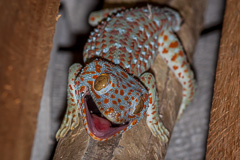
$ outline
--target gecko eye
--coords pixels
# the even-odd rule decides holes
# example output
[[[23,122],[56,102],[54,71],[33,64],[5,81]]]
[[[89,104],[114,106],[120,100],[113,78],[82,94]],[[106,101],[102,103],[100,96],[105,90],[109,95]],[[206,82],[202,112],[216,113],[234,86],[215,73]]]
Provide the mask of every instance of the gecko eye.
[[[136,107],[136,108],[133,114],[137,114],[141,112],[144,106],[144,102],[142,96],[141,99],[137,106]]]
[[[102,74],[96,78],[95,82],[94,83],[94,89],[97,91],[99,91],[104,88],[109,84],[110,76],[108,74],[104,73],[105,74]]]

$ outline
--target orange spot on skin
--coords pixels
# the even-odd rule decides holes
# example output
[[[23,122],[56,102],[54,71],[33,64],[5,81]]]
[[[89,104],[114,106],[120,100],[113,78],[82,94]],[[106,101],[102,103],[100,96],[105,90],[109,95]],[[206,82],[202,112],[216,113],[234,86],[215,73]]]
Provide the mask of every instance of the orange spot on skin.
[[[107,99],[108,98],[104,99],[104,103],[106,104],[110,101]]]
[[[70,84],[69,86],[70,90],[73,90],[72,86]]]
[[[162,52],[163,54],[167,54],[168,52],[168,51],[165,47]]]
[[[115,111],[114,110],[112,107],[108,109],[105,111],[106,116],[107,115],[111,113]]]
[[[92,137],[94,136],[90,131],[89,135]]]
[[[130,98],[133,100],[136,98],[132,97]]]
[[[186,62],[184,60],[181,66],[183,68],[185,66]]]
[[[178,42],[176,41],[174,42],[172,42],[169,46],[170,48],[174,48],[178,47]]]
[[[85,90],[85,86],[83,86],[80,88],[80,92],[83,92]]]
[[[114,100],[111,102],[116,105],[118,103]]]
[[[83,108],[83,114],[87,113],[85,112],[85,108]]]
[[[136,84],[132,81],[130,81],[131,84]]]
[[[82,97],[81,102],[84,103],[84,98],[83,99]]]
[[[124,91],[122,90],[120,90],[120,95],[123,96],[124,95]]]
[[[118,94],[118,90],[116,88],[115,90],[115,94]]]
[[[140,117],[141,116],[141,112],[139,113],[135,114]]]
[[[128,88],[124,85],[122,85],[123,89],[124,89]]]
[[[80,81],[84,81],[84,78],[83,77],[79,78],[82,80]]]
[[[95,79],[99,76],[97,75],[92,76],[93,79]]]
[[[137,123],[137,119],[135,119],[132,123],[132,125],[135,125]]]
[[[82,73],[82,75],[91,74],[95,74],[95,72],[93,71],[89,71],[91,72],[86,72]]]
[[[92,21],[95,21],[95,17],[91,17],[90,20],[90,21],[94,22]]]
[[[96,46],[98,46],[100,43],[101,42],[96,42]],[[96,49],[98,49],[97,47]]]
[[[118,99],[119,104],[121,101],[121,99]]]
[[[121,105],[118,107],[122,110],[126,109],[125,108],[125,107]]]
[[[155,114],[157,112],[155,111],[154,111],[150,114]]]
[[[183,51],[179,51],[179,55],[183,57],[184,55]]]
[[[144,101],[147,101],[148,97],[148,94],[145,93],[144,96]]]
[[[131,86],[128,82],[127,85],[128,87],[132,87]]]
[[[129,98],[128,96],[127,96],[123,99],[127,101]]]
[[[106,48],[106,46],[108,45],[104,44],[102,45],[102,49]]]
[[[178,66],[173,66],[173,69],[176,70],[178,69]]]
[[[161,45],[158,41],[158,47],[162,46]]]
[[[128,118],[132,119],[130,118],[135,118],[137,116],[134,115],[130,116],[132,115],[128,115]]]
[[[119,120],[120,113],[117,113],[116,116],[116,121],[120,121]]]
[[[179,79],[181,76],[181,72],[178,73]]]
[[[167,41],[168,40],[168,36],[166,34],[164,37],[164,41]]]
[[[115,98],[115,94],[114,96],[112,93],[111,98]]]
[[[152,104],[152,97],[149,98],[149,103]]]
[[[101,102],[97,102],[98,105],[101,105]]]
[[[125,72],[121,71],[121,74],[124,76],[122,77],[128,78],[127,74]]]
[[[113,89],[115,86],[115,84],[113,82],[112,85]]]
[[[110,68],[110,65],[106,64],[104,64],[105,66]]]
[[[171,61],[175,61],[178,56],[178,54],[175,54],[171,59]]]
[[[184,71],[185,73],[188,72],[188,69],[185,69]]]
[[[101,68],[103,67],[97,64],[95,67],[96,70],[99,74],[101,72]]]

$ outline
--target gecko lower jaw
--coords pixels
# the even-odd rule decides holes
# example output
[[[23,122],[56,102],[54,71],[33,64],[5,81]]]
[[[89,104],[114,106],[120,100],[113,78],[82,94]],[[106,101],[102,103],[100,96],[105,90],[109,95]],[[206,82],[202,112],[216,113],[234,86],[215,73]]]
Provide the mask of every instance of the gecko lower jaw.
[[[103,139],[109,138],[127,128],[130,123],[128,122],[127,122],[124,124],[117,124],[113,122],[112,122],[106,118],[104,116],[99,110],[92,97],[89,92],[84,96],[84,103],[86,112],[87,124],[90,131],[93,134],[97,137]]]

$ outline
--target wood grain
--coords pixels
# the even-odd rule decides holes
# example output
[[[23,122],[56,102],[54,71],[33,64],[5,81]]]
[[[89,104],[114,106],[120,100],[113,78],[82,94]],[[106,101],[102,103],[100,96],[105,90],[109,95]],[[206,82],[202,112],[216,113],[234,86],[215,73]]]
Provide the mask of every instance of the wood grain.
[[[31,152],[36,126],[37,115],[39,109],[41,96],[50,54],[55,26],[56,22],[56,18],[59,6],[59,0],[44,1],[28,0],[14,1],[16,0],[1,0],[0,5],[0,70],[0,105],[0,145],[1,159],[6,160],[14,159],[23,160],[30,159]]]
[[[143,119],[139,124],[135,126],[130,130],[117,137],[111,139],[105,142],[95,141],[88,136],[82,124],[77,128],[62,139],[59,142],[55,153],[54,160],[66,160],[70,159],[74,160],[81,159],[91,160],[104,159],[108,160],[113,159],[117,160],[136,159],[164,159],[167,150],[168,144],[163,143],[158,139],[152,135],[146,124],[146,119]],[[182,87],[159,55],[151,69],[155,75],[159,94],[160,104],[160,112],[163,116],[163,122],[171,133],[175,124],[177,114],[182,97]],[[203,24],[203,15],[206,1],[178,0],[160,0],[156,1],[143,1],[146,2],[155,2],[155,4],[166,5],[170,6],[178,10],[183,17],[184,23],[178,35],[180,38],[183,44],[189,59],[192,62],[193,51]],[[126,7],[138,6],[138,1],[142,6],[143,0],[137,1],[139,0],[120,1],[106,0],[104,6],[105,7],[111,7],[128,6]]]
[[[240,159],[240,93],[240,29],[240,1],[236,0],[227,0],[223,26],[222,35],[219,52],[214,93],[213,101],[212,105],[208,139],[207,144],[207,148],[206,159],[230,159],[235,160]]]

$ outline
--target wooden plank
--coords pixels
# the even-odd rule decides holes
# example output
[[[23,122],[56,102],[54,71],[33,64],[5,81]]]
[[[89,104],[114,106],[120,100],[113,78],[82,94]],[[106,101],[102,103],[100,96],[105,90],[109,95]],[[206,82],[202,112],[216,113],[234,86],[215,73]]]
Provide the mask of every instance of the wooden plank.
[[[23,160],[30,159],[31,152],[36,126],[37,115],[39,109],[41,96],[50,54],[53,38],[58,10],[60,2],[54,0],[46,1],[24,0],[19,1],[11,0],[1,0],[0,5],[0,51],[1,49],[0,56],[0,105],[0,143],[1,159],[6,160],[14,159]]]
[[[214,90],[214,94],[211,112],[210,125],[208,139],[207,144],[207,148],[206,159],[240,159],[240,93],[240,29],[240,0],[227,0],[221,41],[219,54],[217,68],[215,85]]]
[[[130,130],[117,137],[115,137],[105,142],[96,141],[88,137],[81,120],[79,127],[72,131],[65,137],[59,141],[55,154],[54,160],[66,160],[70,159],[74,160],[81,159],[103,159],[116,159],[120,160],[129,159],[163,159],[167,151],[168,143],[164,143],[152,135],[146,124],[146,119],[143,119],[139,124],[135,126]],[[162,120],[171,133],[172,132],[176,119],[176,117],[182,97],[182,88],[175,77],[159,55],[152,69],[155,74],[157,82],[160,102],[160,112],[163,116]],[[171,6],[179,11],[183,17],[185,23],[178,34],[185,48],[189,59],[191,60],[194,48],[203,24],[203,15],[206,1],[178,0],[173,0],[169,1],[163,0],[147,0],[143,2],[154,2],[159,5],[159,4]],[[120,1],[110,0],[105,0],[105,7],[133,6],[138,5],[137,2],[141,2],[142,5],[143,0],[121,0],[125,3],[120,3]]]

